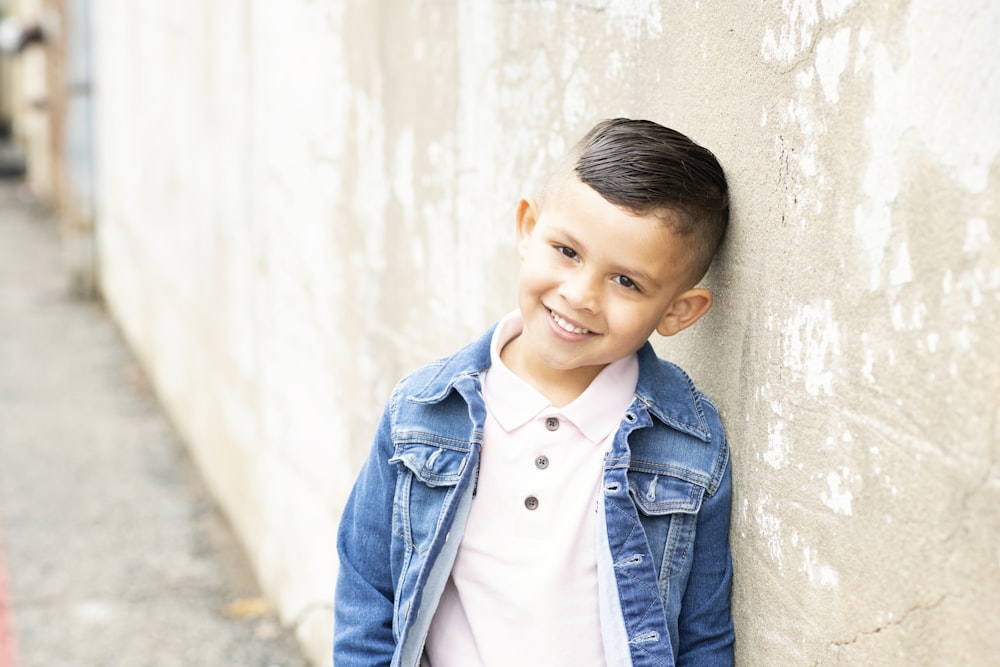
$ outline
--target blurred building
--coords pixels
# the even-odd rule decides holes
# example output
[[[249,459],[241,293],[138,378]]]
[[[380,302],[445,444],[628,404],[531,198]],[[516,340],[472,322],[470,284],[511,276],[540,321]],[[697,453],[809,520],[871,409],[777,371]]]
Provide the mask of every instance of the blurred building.
[[[61,222],[67,270],[72,289],[82,294],[92,294],[96,288],[96,260],[94,249],[93,157],[91,103],[90,14],[89,0],[5,0],[0,6],[0,53],[0,119],[13,142],[26,156],[27,181],[32,193],[55,209]]]

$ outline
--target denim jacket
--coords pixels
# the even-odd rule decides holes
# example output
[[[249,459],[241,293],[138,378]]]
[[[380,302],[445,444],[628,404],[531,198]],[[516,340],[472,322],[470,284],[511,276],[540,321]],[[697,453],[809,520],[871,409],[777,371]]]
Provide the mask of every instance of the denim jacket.
[[[728,536],[732,487],[727,440],[716,409],[679,367],[658,358],[648,342],[638,353],[639,375],[634,400],[623,418],[604,463],[599,530],[606,530],[607,540],[599,539],[598,572],[602,635],[608,667],[694,665],[702,667],[732,666],[734,633],[729,609],[732,569]],[[490,364],[491,329],[477,342],[408,376],[397,385],[385,408],[371,452],[358,477],[343,514],[338,535],[339,569],[335,604],[334,667],[419,666],[427,632],[456,555],[475,490],[486,413],[479,377]]]

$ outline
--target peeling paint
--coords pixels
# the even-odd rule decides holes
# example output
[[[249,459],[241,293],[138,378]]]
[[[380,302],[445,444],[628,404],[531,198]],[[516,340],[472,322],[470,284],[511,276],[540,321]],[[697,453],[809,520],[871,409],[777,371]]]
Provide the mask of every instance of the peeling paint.
[[[821,5],[824,19],[833,20],[840,18],[849,9],[855,4],[854,0],[821,0]]]
[[[794,315],[790,317],[785,328],[784,347],[784,364],[803,378],[807,392],[815,397],[821,393],[832,394],[833,372],[840,349],[839,327],[834,316],[832,301],[826,300],[822,302],[801,306]]]
[[[838,472],[831,472],[826,475],[826,482],[828,488],[820,493],[820,498],[822,502],[836,513],[850,516],[852,513],[852,501],[853,497],[850,490],[847,486],[850,473],[845,468]]]
[[[799,547],[799,539],[797,534],[793,534],[792,541],[793,546],[801,548],[802,560],[802,564],[799,569],[806,574],[809,581],[824,587],[829,588],[836,587],[839,583],[839,576],[836,571],[829,565],[820,562],[817,549],[808,545],[804,544]]]
[[[913,274],[908,246],[904,244],[898,248],[896,262],[889,274],[889,284],[895,286],[899,286],[913,281]]]
[[[966,226],[966,234],[963,246],[963,252],[973,254],[990,245],[991,239],[986,219],[976,217],[968,220]]]
[[[839,101],[839,80],[848,63],[851,32],[850,28],[845,27],[838,30],[834,37],[825,37],[818,43],[816,51],[816,68],[822,89],[827,102],[834,104]]]
[[[995,85],[996,68],[989,65],[996,62],[996,37],[1000,32],[1000,11],[984,11],[968,15],[957,13],[936,0],[915,0],[911,6],[906,35],[910,58],[895,74],[902,89],[906,122],[899,124],[904,128],[910,124],[918,129],[925,146],[933,153],[955,182],[971,193],[981,193],[986,189],[990,170],[1000,154],[1000,124],[995,111],[1000,107],[1000,86]],[[928,44],[924,26],[934,26],[934,40]]]
[[[786,21],[776,29],[772,26],[766,27],[760,51],[762,58],[766,61],[791,62],[804,50],[809,48],[813,42],[812,29],[818,24],[819,18],[814,0],[795,0],[791,2],[785,1],[782,8]]]
[[[766,507],[770,502],[770,498],[764,497],[757,500],[755,511],[755,519],[759,528],[759,534],[766,542],[769,555],[776,563],[780,572],[783,562],[781,519],[767,512]]]
[[[788,450],[788,444],[786,439],[783,435],[784,423],[782,420],[768,425],[768,444],[766,449],[763,454],[763,458],[768,465],[775,469],[779,469],[786,461]]]

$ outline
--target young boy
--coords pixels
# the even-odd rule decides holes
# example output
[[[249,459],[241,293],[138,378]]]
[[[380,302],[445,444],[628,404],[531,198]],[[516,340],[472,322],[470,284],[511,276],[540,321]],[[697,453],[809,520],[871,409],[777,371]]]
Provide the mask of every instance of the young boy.
[[[506,316],[477,342],[404,378],[389,399],[371,452],[346,506],[338,538],[340,566],[335,605],[334,666],[500,667],[733,665],[733,628],[730,613],[731,563],[728,536],[731,496],[728,444],[716,409],[679,367],[657,358],[647,340],[654,331],[669,337],[690,326],[711,308],[712,294],[695,286],[707,270],[728,226],[728,188],[716,157],[681,134],[651,122],[617,119],[601,122],[583,138],[548,182],[540,202],[522,198],[515,214],[522,264],[517,285],[518,311]]]

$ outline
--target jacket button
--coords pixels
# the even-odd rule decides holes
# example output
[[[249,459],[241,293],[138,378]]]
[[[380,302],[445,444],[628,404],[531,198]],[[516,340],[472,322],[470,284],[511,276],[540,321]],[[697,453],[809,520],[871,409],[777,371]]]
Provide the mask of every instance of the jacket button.
[[[541,455],[535,458],[535,464],[536,468],[545,470],[549,464],[549,460],[547,456]]]
[[[545,426],[550,431],[555,431],[559,428],[560,424],[558,419],[554,417],[550,417],[546,419]]]
[[[538,499],[534,496],[529,496],[525,498],[524,503],[525,507],[530,511],[536,510],[539,504]]]

